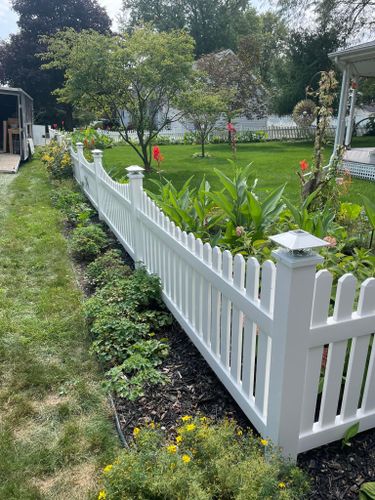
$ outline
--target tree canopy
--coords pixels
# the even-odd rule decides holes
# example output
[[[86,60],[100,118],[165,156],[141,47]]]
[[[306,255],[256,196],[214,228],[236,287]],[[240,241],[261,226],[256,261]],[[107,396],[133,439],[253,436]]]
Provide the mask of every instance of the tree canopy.
[[[64,106],[58,106],[52,91],[63,84],[63,74],[59,69],[47,72],[41,71],[41,62],[37,54],[44,50],[44,45],[40,38],[44,35],[50,35],[69,26],[77,31],[92,28],[102,33],[109,32],[111,22],[105,10],[98,4],[97,0],[66,0],[62,2],[46,0],[13,0],[12,7],[19,16],[18,24],[19,28],[19,33],[11,35],[9,41],[0,42],[0,82],[9,84],[16,87],[21,87],[34,98],[34,107],[37,121],[53,123],[58,120],[65,120],[66,124],[71,126],[71,108]]]
[[[154,137],[169,123],[180,115],[179,111],[173,115],[172,104],[180,92],[187,88],[192,70],[194,50],[194,40],[183,31],[173,31],[160,33],[147,26],[134,30],[131,34],[125,33],[113,36],[102,35],[90,29],[78,33],[73,30],[68,30],[46,39],[48,49],[44,56],[47,69],[55,69],[65,71],[65,84],[56,91],[60,102],[69,103],[102,114],[115,115],[122,125],[120,132],[125,140],[137,153],[142,160],[146,169],[150,168],[151,144]],[[128,133],[129,127],[137,131],[139,145],[134,143]]]
[[[368,33],[373,32],[375,25],[375,3],[370,0],[277,0],[282,11],[290,16],[293,21],[306,18],[306,12],[314,13],[319,30],[328,31],[339,27],[342,36],[346,39],[352,35],[359,38]]]
[[[186,29],[196,42],[196,56],[206,54],[224,48],[236,48],[238,33],[238,26],[244,14],[248,8],[248,0],[161,0],[157,1],[143,0],[123,0],[123,8],[131,14],[125,23],[125,28],[137,26],[141,23],[150,22],[160,31],[169,31],[173,29]]]

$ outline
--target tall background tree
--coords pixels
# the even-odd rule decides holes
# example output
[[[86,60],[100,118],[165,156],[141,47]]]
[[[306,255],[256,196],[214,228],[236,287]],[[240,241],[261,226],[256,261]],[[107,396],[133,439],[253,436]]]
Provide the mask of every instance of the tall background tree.
[[[309,18],[310,22],[315,16],[315,22],[319,30],[324,31],[328,31],[339,28],[342,35],[345,40],[352,38],[362,38],[363,36],[374,35],[375,25],[375,2],[372,0],[278,0],[278,4],[282,12],[287,14],[294,24],[301,24],[300,20],[306,20],[306,12],[309,12]]]
[[[64,122],[67,128],[71,128],[73,124],[72,108],[70,104],[58,104],[52,92],[63,84],[64,78],[63,71],[56,69],[45,71],[41,71],[41,60],[37,55],[45,50],[45,46],[40,37],[44,35],[51,35],[62,29],[70,27],[78,31],[91,28],[102,33],[109,33],[111,22],[105,10],[98,4],[97,0],[66,0],[62,1],[40,0],[12,0],[12,7],[19,16],[18,24],[19,32],[10,36],[9,41],[0,41],[0,83],[22,88],[34,98],[35,122],[46,123]]]
[[[196,55],[198,56],[225,48],[236,49],[238,34],[238,27],[241,20],[248,7],[248,0],[161,0],[157,1],[143,0],[123,0],[123,8],[126,13],[124,27],[130,29],[144,22],[152,22],[156,29],[160,31],[168,31],[174,29],[186,29],[196,42]]]

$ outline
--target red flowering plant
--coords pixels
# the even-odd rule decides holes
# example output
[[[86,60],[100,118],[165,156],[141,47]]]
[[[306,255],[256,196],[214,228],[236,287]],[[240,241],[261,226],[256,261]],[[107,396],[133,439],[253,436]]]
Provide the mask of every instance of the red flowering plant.
[[[161,153],[160,149],[158,146],[154,146],[153,149],[153,159],[157,162],[158,166],[158,170],[159,174],[161,172],[160,168],[162,160],[163,161],[164,161],[164,157]]]
[[[229,140],[234,158],[236,157],[237,143],[236,130],[232,123],[230,122],[228,122],[226,127],[228,132]]]
[[[308,162],[304,159],[305,160],[301,160],[299,164],[300,164],[300,168],[302,172],[306,172],[304,171],[308,170],[309,166]]]

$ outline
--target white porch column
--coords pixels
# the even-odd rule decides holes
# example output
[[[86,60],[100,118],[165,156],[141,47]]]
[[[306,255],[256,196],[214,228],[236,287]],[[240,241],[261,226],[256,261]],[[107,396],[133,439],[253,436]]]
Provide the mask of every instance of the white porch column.
[[[345,128],[345,120],[347,108],[348,98],[348,94],[350,78],[350,74],[349,65],[346,65],[343,74],[338,115],[336,132],[334,145],[333,156],[336,154],[338,148],[343,145]]]
[[[349,147],[351,145],[353,129],[353,125],[355,108],[357,93],[357,88],[356,86],[352,88],[350,106],[347,129],[346,130],[345,142],[345,146]],[[357,82],[354,80],[353,82],[357,85]]]

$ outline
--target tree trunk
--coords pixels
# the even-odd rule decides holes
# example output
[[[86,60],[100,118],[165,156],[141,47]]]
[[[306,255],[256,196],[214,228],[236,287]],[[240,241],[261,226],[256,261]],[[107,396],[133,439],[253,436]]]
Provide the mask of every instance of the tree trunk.
[[[201,155],[203,159],[205,156],[205,142],[204,137],[201,141]]]

